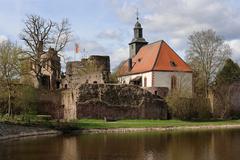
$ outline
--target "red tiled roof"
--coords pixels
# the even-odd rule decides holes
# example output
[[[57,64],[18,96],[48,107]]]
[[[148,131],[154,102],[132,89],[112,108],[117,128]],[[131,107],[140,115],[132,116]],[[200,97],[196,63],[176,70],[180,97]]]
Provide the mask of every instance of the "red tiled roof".
[[[132,58],[132,68],[130,72],[128,70],[128,62],[126,61],[120,68],[118,72],[119,76],[123,76],[125,75],[141,73],[151,71],[175,71],[188,72],[192,72],[192,70],[189,66],[189,65],[184,62],[174,51],[174,50],[170,48],[166,42],[162,41],[157,41],[157,42],[149,44],[144,46],[138,51],[137,55]]]

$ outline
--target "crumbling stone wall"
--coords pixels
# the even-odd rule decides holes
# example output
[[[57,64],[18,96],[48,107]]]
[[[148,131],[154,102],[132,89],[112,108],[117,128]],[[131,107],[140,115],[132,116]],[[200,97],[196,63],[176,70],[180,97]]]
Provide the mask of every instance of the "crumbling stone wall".
[[[63,110],[63,115],[65,120],[70,120],[75,119],[77,118],[76,113],[76,95],[75,90],[71,89],[66,89],[61,92],[61,103],[64,109]]]
[[[60,91],[50,92],[45,92],[41,90],[37,91],[39,92],[38,95],[39,95],[37,103],[37,114],[50,115],[55,119],[63,119],[64,117],[64,109],[62,105],[61,104],[61,96]]]
[[[82,61],[77,61],[67,62],[66,67],[66,74],[62,81],[61,86],[62,84],[62,88],[68,88],[75,89],[75,87],[81,84],[86,83],[107,83],[109,82],[110,68],[110,60],[109,56],[101,56],[93,55],[88,58],[84,58],[80,60]]]
[[[104,84],[82,84],[76,92],[77,96],[76,102],[77,112],[77,118],[103,118],[105,117],[109,119],[125,119],[123,118],[136,119],[142,118],[151,119],[167,119],[167,107],[164,101],[160,96],[154,95],[148,91],[141,88],[137,86],[121,84],[122,85]]]

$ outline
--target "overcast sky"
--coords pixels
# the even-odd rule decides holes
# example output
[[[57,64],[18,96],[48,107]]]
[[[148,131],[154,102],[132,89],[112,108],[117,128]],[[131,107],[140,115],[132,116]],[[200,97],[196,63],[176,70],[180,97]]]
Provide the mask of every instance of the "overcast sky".
[[[140,15],[140,21],[144,30],[144,37],[149,43],[159,40],[164,40],[184,59],[186,55],[187,43],[187,36],[194,31],[209,29],[215,30],[219,35],[223,36],[227,43],[229,43],[233,52],[232,58],[240,63],[240,0],[0,0],[0,40],[9,39],[20,44],[23,43],[19,39],[19,34],[23,27],[23,21],[27,14],[37,14],[47,19],[51,19],[57,22],[64,18],[68,18],[71,24],[73,35],[72,41],[66,49],[64,54],[68,57],[74,57],[74,43],[79,43],[81,50],[85,49],[86,53],[77,54],[76,59],[78,59],[82,56],[86,56],[94,54],[110,55],[111,63],[112,68],[120,62],[128,57],[128,44],[131,40],[133,36],[133,27],[136,21],[136,11],[138,7]]]

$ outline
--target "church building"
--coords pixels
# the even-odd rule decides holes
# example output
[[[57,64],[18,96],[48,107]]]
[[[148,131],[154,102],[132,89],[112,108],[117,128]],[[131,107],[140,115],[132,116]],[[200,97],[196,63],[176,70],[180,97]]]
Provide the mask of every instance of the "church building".
[[[148,43],[143,37],[143,29],[137,17],[137,21],[134,28],[134,37],[129,44],[129,58],[120,68],[118,72],[118,79],[120,83],[131,84],[138,85],[150,91],[154,94],[156,94],[164,97],[175,90],[184,92],[186,96],[192,96],[192,70],[190,67],[164,40],[160,40],[152,43]]]

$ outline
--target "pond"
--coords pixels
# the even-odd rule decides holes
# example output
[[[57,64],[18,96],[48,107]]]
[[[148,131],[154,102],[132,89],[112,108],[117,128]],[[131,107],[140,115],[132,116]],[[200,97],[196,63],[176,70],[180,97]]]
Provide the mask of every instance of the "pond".
[[[240,160],[240,129],[226,129],[224,130],[198,131],[190,131],[158,132],[135,133],[107,134],[98,134],[66,135],[51,137],[39,137],[0,142],[0,160],[86,160],[84,159],[91,160]]]

